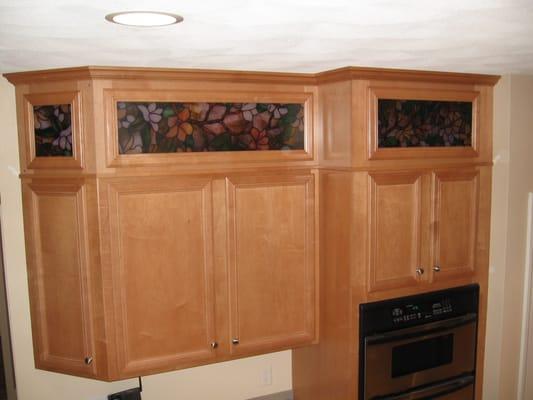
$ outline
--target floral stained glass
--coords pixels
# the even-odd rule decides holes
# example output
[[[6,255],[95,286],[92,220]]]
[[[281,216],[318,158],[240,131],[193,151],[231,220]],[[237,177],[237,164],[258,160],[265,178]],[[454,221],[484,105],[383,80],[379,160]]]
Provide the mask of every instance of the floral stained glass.
[[[72,145],[72,125],[71,104],[57,104],[55,105],[45,105],[33,106],[35,141],[35,151],[37,157],[58,156],[64,156],[69,157],[73,156]]]
[[[378,147],[440,147],[461,146],[466,147],[472,145],[472,102],[447,101],[404,100],[392,99],[378,99]]]
[[[304,105],[288,103],[219,103],[197,102],[193,103],[177,102],[117,102],[119,154],[190,152],[265,150],[291,150],[304,149]]]

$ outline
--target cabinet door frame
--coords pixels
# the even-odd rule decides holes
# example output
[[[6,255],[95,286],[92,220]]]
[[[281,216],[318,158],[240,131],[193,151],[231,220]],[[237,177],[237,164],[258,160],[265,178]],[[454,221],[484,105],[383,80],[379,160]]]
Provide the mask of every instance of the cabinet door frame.
[[[317,254],[315,245],[318,241],[316,235],[315,226],[317,226],[317,205],[315,193],[315,176],[311,173],[298,175],[280,174],[276,175],[232,176],[226,178],[227,216],[227,233],[228,241],[227,245],[230,313],[229,319],[230,339],[238,338],[240,343],[231,345],[230,350],[231,354],[237,356],[275,351],[313,343],[317,340],[318,334],[318,269]],[[262,338],[246,342],[240,341],[239,323],[237,247],[236,217],[236,192],[238,188],[254,188],[272,186],[289,186],[304,185],[306,202],[305,207],[306,222],[305,233],[305,262],[307,274],[305,278],[307,290],[305,304],[307,314],[305,318],[305,330],[292,334]]]
[[[92,304],[90,262],[88,239],[89,238],[86,202],[86,192],[83,181],[63,179],[61,182],[50,180],[23,182],[23,196],[25,207],[24,219],[25,223],[26,248],[30,294],[30,303],[33,334],[34,355],[36,367],[63,373],[92,377],[97,376],[99,360],[95,353],[94,314]],[[57,356],[50,353],[48,335],[45,328],[46,324],[46,303],[42,278],[44,273],[43,256],[41,249],[43,239],[40,232],[41,226],[41,218],[39,210],[39,196],[59,197],[64,196],[72,197],[75,202],[76,222],[76,236],[79,265],[79,292],[80,296],[83,352],[78,359]]]
[[[405,172],[375,172],[369,174],[368,228],[369,234],[369,239],[367,283],[369,292],[410,287],[414,287],[427,280],[425,272],[425,261],[427,257],[425,255],[427,248],[424,243],[427,238],[427,207],[424,207],[426,194],[427,175],[419,171],[407,171]],[[412,234],[411,250],[416,258],[409,275],[402,278],[396,278],[385,280],[379,280],[377,276],[377,270],[382,267],[378,265],[378,221],[379,217],[378,196],[378,189],[380,185],[407,185],[414,185],[414,196],[413,200],[414,214],[413,227],[417,228]],[[417,268],[422,268],[424,272],[419,276],[416,271]]]
[[[432,174],[432,227],[431,232],[432,236],[431,257],[432,262],[431,269],[431,281],[434,282],[459,278],[467,278],[475,275],[476,259],[477,236],[479,221],[479,210],[480,174],[479,170],[468,168],[469,169],[447,170],[435,170]],[[441,191],[443,182],[452,182],[454,181],[472,181],[473,186],[473,194],[470,205],[471,209],[471,216],[472,230],[470,234],[468,246],[469,248],[469,261],[466,265],[455,268],[450,268],[441,264],[440,256],[441,236],[441,228],[442,222],[439,218],[440,211],[442,206],[441,202],[442,198]],[[434,270],[438,265],[439,271]]]
[[[145,178],[114,178],[102,180],[109,217],[107,222],[108,226],[105,230],[109,235],[110,258],[112,274],[112,281],[115,322],[115,344],[117,351],[118,373],[121,378],[135,376],[141,373],[154,373],[160,371],[165,371],[214,361],[218,354],[217,347],[211,344],[217,342],[213,249],[213,226],[212,179],[208,177],[181,177]],[[124,280],[124,269],[118,237],[119,225],[118,204],[120,195],[184,192],[193,190],[202,192],[202,211],[203,215],[202,228],[205,241],[203,250],[204,256],[205,304],[206,326],[207,331],[205,346],[203,350],[181,353],[160,357],[155,357],[138,361],[131,361],[128,352],[127,339],[126,302],[123,284]],[[113,216],[112,211],[118,212]],[[106,240],[105,234],[102,240]]]

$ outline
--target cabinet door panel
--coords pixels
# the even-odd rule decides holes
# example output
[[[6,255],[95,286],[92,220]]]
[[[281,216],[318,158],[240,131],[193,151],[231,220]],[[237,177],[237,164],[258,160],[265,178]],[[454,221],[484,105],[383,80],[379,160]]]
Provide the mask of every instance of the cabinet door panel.
[[[116,310],[119,369],[122,377],[160,370],[176,368],[185,363],[212,358],[216,353],[209,344],[215,340],[212,251],[212,214],[211,183],[205,180],[171,179],[143,180],[114,182],[109,185],[109,222]]]
[[[231,178],[227,181],[228,201],[231,323],[231,338],[240,342],[232,346],[232,353],[271,351],[281,348],[312,342],[315,337],[315,248],[314,227],[315,219],[314,186],[313,175],[304,176],[250,177]]]
[[[422,206],[422,182],[424,177],[418,173],[376,173],[370,175],[370,257],[368,276],[370,291],[399,288],[418,284],[418,279],[416,273],[417,268],[422,267],[421,263],[422,251],[421,243],[422,239],[423,213]]]
[[[474,272],[478,208],[478,197],[479,175],[476,170],[460,170],[456,171],[438,171],[434,173],[434,233],[435,237],[434,244],[434,266],[440,266],[440,271],[434,272],[433,276],[435,280],[455,277],[459,275],[468,275]]]
[[[81,183],[32,183],[24,186],[25,214],[30,291],[35,359],[37,367],[72,374],[90,376],[96,375],[96,362],[85,363],[86,356],[94,359],[94,341],[92,329],[92,315],[90,301],[88,258],[84,188]]]

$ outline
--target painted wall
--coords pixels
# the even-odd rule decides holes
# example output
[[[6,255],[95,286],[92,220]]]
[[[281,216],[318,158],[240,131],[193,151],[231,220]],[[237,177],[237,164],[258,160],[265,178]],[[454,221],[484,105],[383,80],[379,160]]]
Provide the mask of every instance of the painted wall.
[[[484,399],[517,399],[518,391],[518,376],[522,323],[522,311],[526,248],[527,220],[527,204],[528,192],[533,192],[533,76],[513,76],[502,78],[495,90],[494,172],[492,218],[491,259],[489,282],[489,313],[485,372]]]
[[[108,394],[138,385],[136,380],[107,383],[36,370],[33,364],[33,360],[27,279],[23,232],[22,210],[19,174],[19,166],[14,88],[5,79],[0,77],[0,121],[2,121],[0,135],[2,142],[0,149],[0,192],[2,207],[1,220],[4,239],[4,252],[9,310],[10,314],[15,370],[17,382],[18,400],[71,400],[105,400]],[[242,400],[270,393],[291,389],[291,353],[287,351],[267,355],[147,377],[143,379],[144,391],[142,400],[172,400],[176,399],[197,400]],[[272,385],[262,385],[262,373],[272,368]]]

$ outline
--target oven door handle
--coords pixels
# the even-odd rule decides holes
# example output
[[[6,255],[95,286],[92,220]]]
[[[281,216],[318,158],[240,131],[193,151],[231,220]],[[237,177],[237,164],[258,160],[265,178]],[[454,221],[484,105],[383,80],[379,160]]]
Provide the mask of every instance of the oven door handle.
[[[459,317],[449,319],[412,327],[373,335],[365,338],[365,343],[368,345],[372,345],[384,343],[392,341],[402,340],[422,336],[441,331],[449,330],[457,327],[471,323],[475,323],[477,320],[477,313],[470,313]]]
[[[472,375],[456,378],[450,381],[441,382],[433,385],[398,394],[377,397],[372,400],[418,400],[431,399],[458,391],[473,384],[475,379]]]

